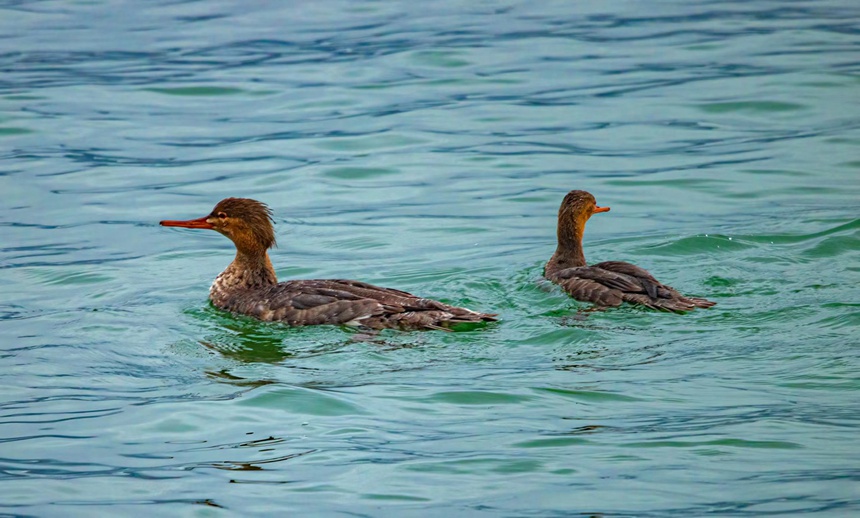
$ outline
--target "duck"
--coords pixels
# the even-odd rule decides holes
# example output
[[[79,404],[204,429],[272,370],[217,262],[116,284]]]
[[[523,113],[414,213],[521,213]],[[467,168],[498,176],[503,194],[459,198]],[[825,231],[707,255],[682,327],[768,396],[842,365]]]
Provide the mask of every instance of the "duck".
[[[609,207],[598,206],[595,198],[591,193],[581,190],[571,190],[564,198],[558,211],[557,249],[544,267],[544,278],[558,285],[574,299],[594,304],[595,309],[619,306],[625,302],[653,309],[675,312],[685,312],[699,308],[708,308],[714,306],[715,302],[702,298],[685,296],[670,286],[661,283],[648,271],[630,263],[619,261],[607,261],[588,266],[583,251],[582,241],[586,223],[592,215],[611,211]]]
[[[292,326],[327,325],[343,325],[375,330],[391,328],[405,330],[449,330],[456,324],[496,321],[496,314],[483,313],[416,296],[407,292],[353,280],[338,279],[292,280],[279,282],[267,251],[276,245],[273,214],[266,204],[253,199],[231,197],[219,201],[209,215],[197,219],[160,221],[160,226],[213,230],[229,238],[237,248],[235,258],[215,279],[209,291],[209,299],[214,306],[234,314],[244,315],[268,322],[280,322]]]

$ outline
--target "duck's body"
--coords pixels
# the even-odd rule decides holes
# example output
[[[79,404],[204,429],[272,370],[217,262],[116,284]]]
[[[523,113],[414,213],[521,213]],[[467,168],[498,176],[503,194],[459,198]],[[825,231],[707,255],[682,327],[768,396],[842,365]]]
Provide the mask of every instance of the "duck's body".
[[[597,206],[594,197],[586,191],[570,191],[559,208],[558,233],[558,248],[546,265],[544,275],[549,280],[559,285],[575,299],[601,306],[618,306],[623,302],[638,304],[651,308],[672,311],[687,311],[697,308],[706,308],[717,304],[702,298],[686,297],[674,289],[657,281],[647,270],[626,262],[608,261],[588,266],[582,250],[582,238],[586,222],[594,213],[607,212],[610,208]]]
[[[362,326],[374,329],[392,328],[409,329],[443,329],[459,323],[493,321],[495,315],[480,313],[428,299],[421,298],[406,292],[356,281],[339,279],[278,281],[267,252],[275,243],[270,210],[263,204],[251,199],[229,198],[220,202],[208,217],[185,221],[161,221],[162,226],[215,229],[229,238],[236,244],[237,254],[234,260],[215,280],[210,290],[210,299],[215,306],[234,313],[246,315],[266,321],[279,321],[294,326],[331,324]]]
[[[453,324],[494,320],[492,316],[418,297],[406,292],[377,286],[353,280],[331,279],[307,280],[293,280],[253,289],[230,289],[225,286],[230,280],[222,275],[218,277],[210,290],[210,299],[215,306],[233,313],[251,316],[264,321],[280,321],[292,326],[315,325],[359,325],[374,329],[392,328],[409,329],[432,329],[445,328]]]

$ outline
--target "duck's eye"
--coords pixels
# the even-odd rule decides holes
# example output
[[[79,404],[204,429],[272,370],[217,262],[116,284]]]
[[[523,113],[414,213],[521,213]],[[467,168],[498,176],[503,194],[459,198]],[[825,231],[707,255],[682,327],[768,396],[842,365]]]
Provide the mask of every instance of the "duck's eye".
[[[223,220],[227,218],[227,214],[224,212],[218,212],[217,215],[218,218]]]

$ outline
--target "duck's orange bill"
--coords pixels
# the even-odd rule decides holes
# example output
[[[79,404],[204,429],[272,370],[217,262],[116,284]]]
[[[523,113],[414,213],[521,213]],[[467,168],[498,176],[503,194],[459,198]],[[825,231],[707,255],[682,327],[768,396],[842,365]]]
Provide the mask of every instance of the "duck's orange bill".
[[[203,217],[197,219],[181,221],[183,220],[164,220],[159,223],[161,226],[190,228],[199,229],[213,229],[214,227],[207,221],[207,217]]]
[[[605,207],[595,206],[594,212],[596,213],[605,212],[609,212],[610,210],[610,208],[609,207]]]

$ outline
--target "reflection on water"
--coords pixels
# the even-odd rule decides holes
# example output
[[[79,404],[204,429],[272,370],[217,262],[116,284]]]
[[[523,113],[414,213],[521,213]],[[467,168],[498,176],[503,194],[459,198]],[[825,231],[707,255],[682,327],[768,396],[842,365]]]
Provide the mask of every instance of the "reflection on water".
[[[194,310],[187,312],[192,316],[201,320],[203,325],[214,332],[198,343],[208,349],[232,359],[244,362],[259,362],[278,363],[289,358],[296,356],[296,352],[288,350],[289,342],[289,334],[295,335],[302,332],[300,328],[291,329],[285,326],[276,330],[273,325],[261,325],[248,317],[233,316],[207,305],[203,311]],[[302,351],[303,354],[316,354],[322,351]]]
[[[850,515],[859,501],[845,481],[856,478],[859,373],[856,348],[860,245],[857,91],[856,5],[842,0],[781,3],[431,3],[358,3],[324,0],[310,4],[246,5],[183,1],[119,7],[109,3],[10,2],[1,7],[0,156],[0,275],[4,296],[0,303],[0,515],[186,514],[219,510],[246,515],[296,514],[558,516]],[[279,246],[271,254],[280,278],[355,278],[501,314],[499,324],[450,332],[378,333],[338,328],[289,328],[225,314],[208,306],[206,289],[234,253],[229,242],[214,233],[166,232],[157,220],[200,216],[226,195],[258,198],[274,208]],[[562,195],[573,188],[590,190],[613,211],[589,223],[585,250],[590,261],[621,260],[640,265],[679,290],[718,301],[716,308],[679,316],[626,307],[592,312],[540,278],[542,266],[554,249],[556,213]]]
[[[293,328],[279,323],[262,323],[251,318],[227,313],[209,305],[201,311],[196,310],[186,311],[188,315],[200,319],[201,328],[209,328],[214,332],[198,343],[203,347],[233,360],[249,363],[259,362],[280,363],[288,359],[300,359],[339,353],[350,347],[363,345],[380,351],[419,347],[424,343],[418,333],[389,330],[378,332],[373,330],[346,326],[306,327]],[[486,324],[456,326],[456,332],[485,329]]]

